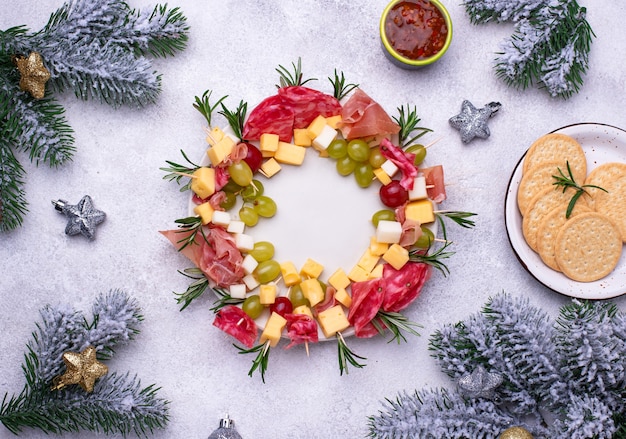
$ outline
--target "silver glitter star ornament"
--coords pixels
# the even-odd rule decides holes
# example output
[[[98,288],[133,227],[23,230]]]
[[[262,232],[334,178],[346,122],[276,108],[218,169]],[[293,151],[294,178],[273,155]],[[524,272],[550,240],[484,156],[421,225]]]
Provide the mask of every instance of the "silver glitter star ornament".
[[[450,125],[460,131],[461,135],[461,139],[463,143],[468,143],[476,137],[487,139],[490,135],[490,131],[487,125],[487,121],[496,114],[501,107],[501,104],[497,102],[492,102],[479,109],[473,106],[468,100],[464,100],[461,107],[461,112],[457,115],[449,119]]]
[[[470,398],[480,398],[493,399],[495,393],[495,389],[502,384],[503,380],[502,375],[495,373],[487,372],[482,366],[478,366],[472,373],[461,377],[458,382],[459,393]]]
[[[99,210],[95,209],[92,199],[89,195],[85,195],[76,205],[70,205],[64,200],[51,201],[55,209],[64,214],[68,220],[65,231],[66,234],[71,236],[79,233],[91,240],[95,238],[95,230],[96,226],[103,222],[106,218],[106,214]]]

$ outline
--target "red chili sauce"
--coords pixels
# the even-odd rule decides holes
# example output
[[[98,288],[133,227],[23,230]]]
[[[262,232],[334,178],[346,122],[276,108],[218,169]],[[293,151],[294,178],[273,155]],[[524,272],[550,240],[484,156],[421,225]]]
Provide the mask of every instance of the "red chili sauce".
[[[389,42],[396,52],[405,57],[414,60],[419,60],[431,57],[439,52],[444,46],[448,31],[445,20],[440,10],[427,0],[407,0],[397,3],[389,12],[385,21],[385,32]]]

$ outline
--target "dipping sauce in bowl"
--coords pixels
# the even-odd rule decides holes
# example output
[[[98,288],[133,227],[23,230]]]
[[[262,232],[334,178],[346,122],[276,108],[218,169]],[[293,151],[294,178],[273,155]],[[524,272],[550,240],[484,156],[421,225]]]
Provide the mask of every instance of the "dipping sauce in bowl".
[[[399,67],[416,68],[431,64],[440,58],[445,52],[450,44],[452,36],[452,28],[449,14],[443,5],[437,0],[395,0],[390,3],[385,10],[381,19],[380,28],[381,39],[386,53]]]

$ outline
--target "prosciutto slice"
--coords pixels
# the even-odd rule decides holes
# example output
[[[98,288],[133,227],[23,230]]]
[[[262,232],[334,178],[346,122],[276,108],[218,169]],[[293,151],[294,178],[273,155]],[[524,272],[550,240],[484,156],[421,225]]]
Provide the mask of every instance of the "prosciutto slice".
[[[219,310],[215,315],[213,325],[223,331],[232,336],[247,347],[252,348],[257,337],[258,329],[255,322],[240,308],[234,305],[229,305]]]
[[[349,140],[357,138],[362,138],[371,136],[396,134],[400,131],[400,127],[386,112],[381,105],[376,102],[360,89],[356,89],[352,95],[344,105],[341,112],[342,118],[342,122],[341,131],[344,138]]]
[[[404,309],[418,297],[425,282],[430,278],[431,272],[430,265],[418,262],[407,262],[400,270],[396,270],[390,264],[385,264],[383,271],[384,297],[381,306],[384,311],[393,312],[398,312]]]
[[[438,204],[444,201],[447,197],[445,187],[443,166],[441,165],[434,166],[420,169],[424,176],[427,186],[433,186],[431,187],[427,187],[427,193],[429,198]]]
[[[319,115],[326,117],[337,115],[341,113],[341,106],[338,100],[332,96],[303,86],[280,87],[276,95],[268,97],[252,110],[244,126],[242,137],[247,140],[258,140],[263,133],[277,134],[281,141],[287,142],[291,141],[294,128],[305,128]]]

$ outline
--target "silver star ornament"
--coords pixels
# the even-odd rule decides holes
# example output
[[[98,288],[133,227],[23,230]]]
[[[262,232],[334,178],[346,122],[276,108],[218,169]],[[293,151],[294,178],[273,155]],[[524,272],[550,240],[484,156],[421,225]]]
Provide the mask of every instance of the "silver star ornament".
[[[487,372],[482,366],[478,366],[472,373],[461,377],[458,382],[459,392],[461,394],[471,398],[480,398],[493,399],[495,393],[495,389],[502,384],[503,380],[502,375],[495,373]]]
[[[476,137],[485,139],[490,136],[490,131],[487,125],[487,121],[496,114],[501,107],[501,104],[497,102],[492,102],[479,109],[473,106],[468,100],[464,100],[461,107],[461,112],[457,115],[449,119],[450,125],[460,131],[461,135],[461,139],[463,143],[468,143]]]
[[[64,200],[51,201],[55,208],[66,216],[68,221],[65,230],[66,234],[72,236],[80,233],[92,241],[95,236],[95,230],[96,226],[103,222],[106,218],[106,214],[99,210],[95,209],[92,199],[89,195],[85,195],[76,205],[70,205]]]

